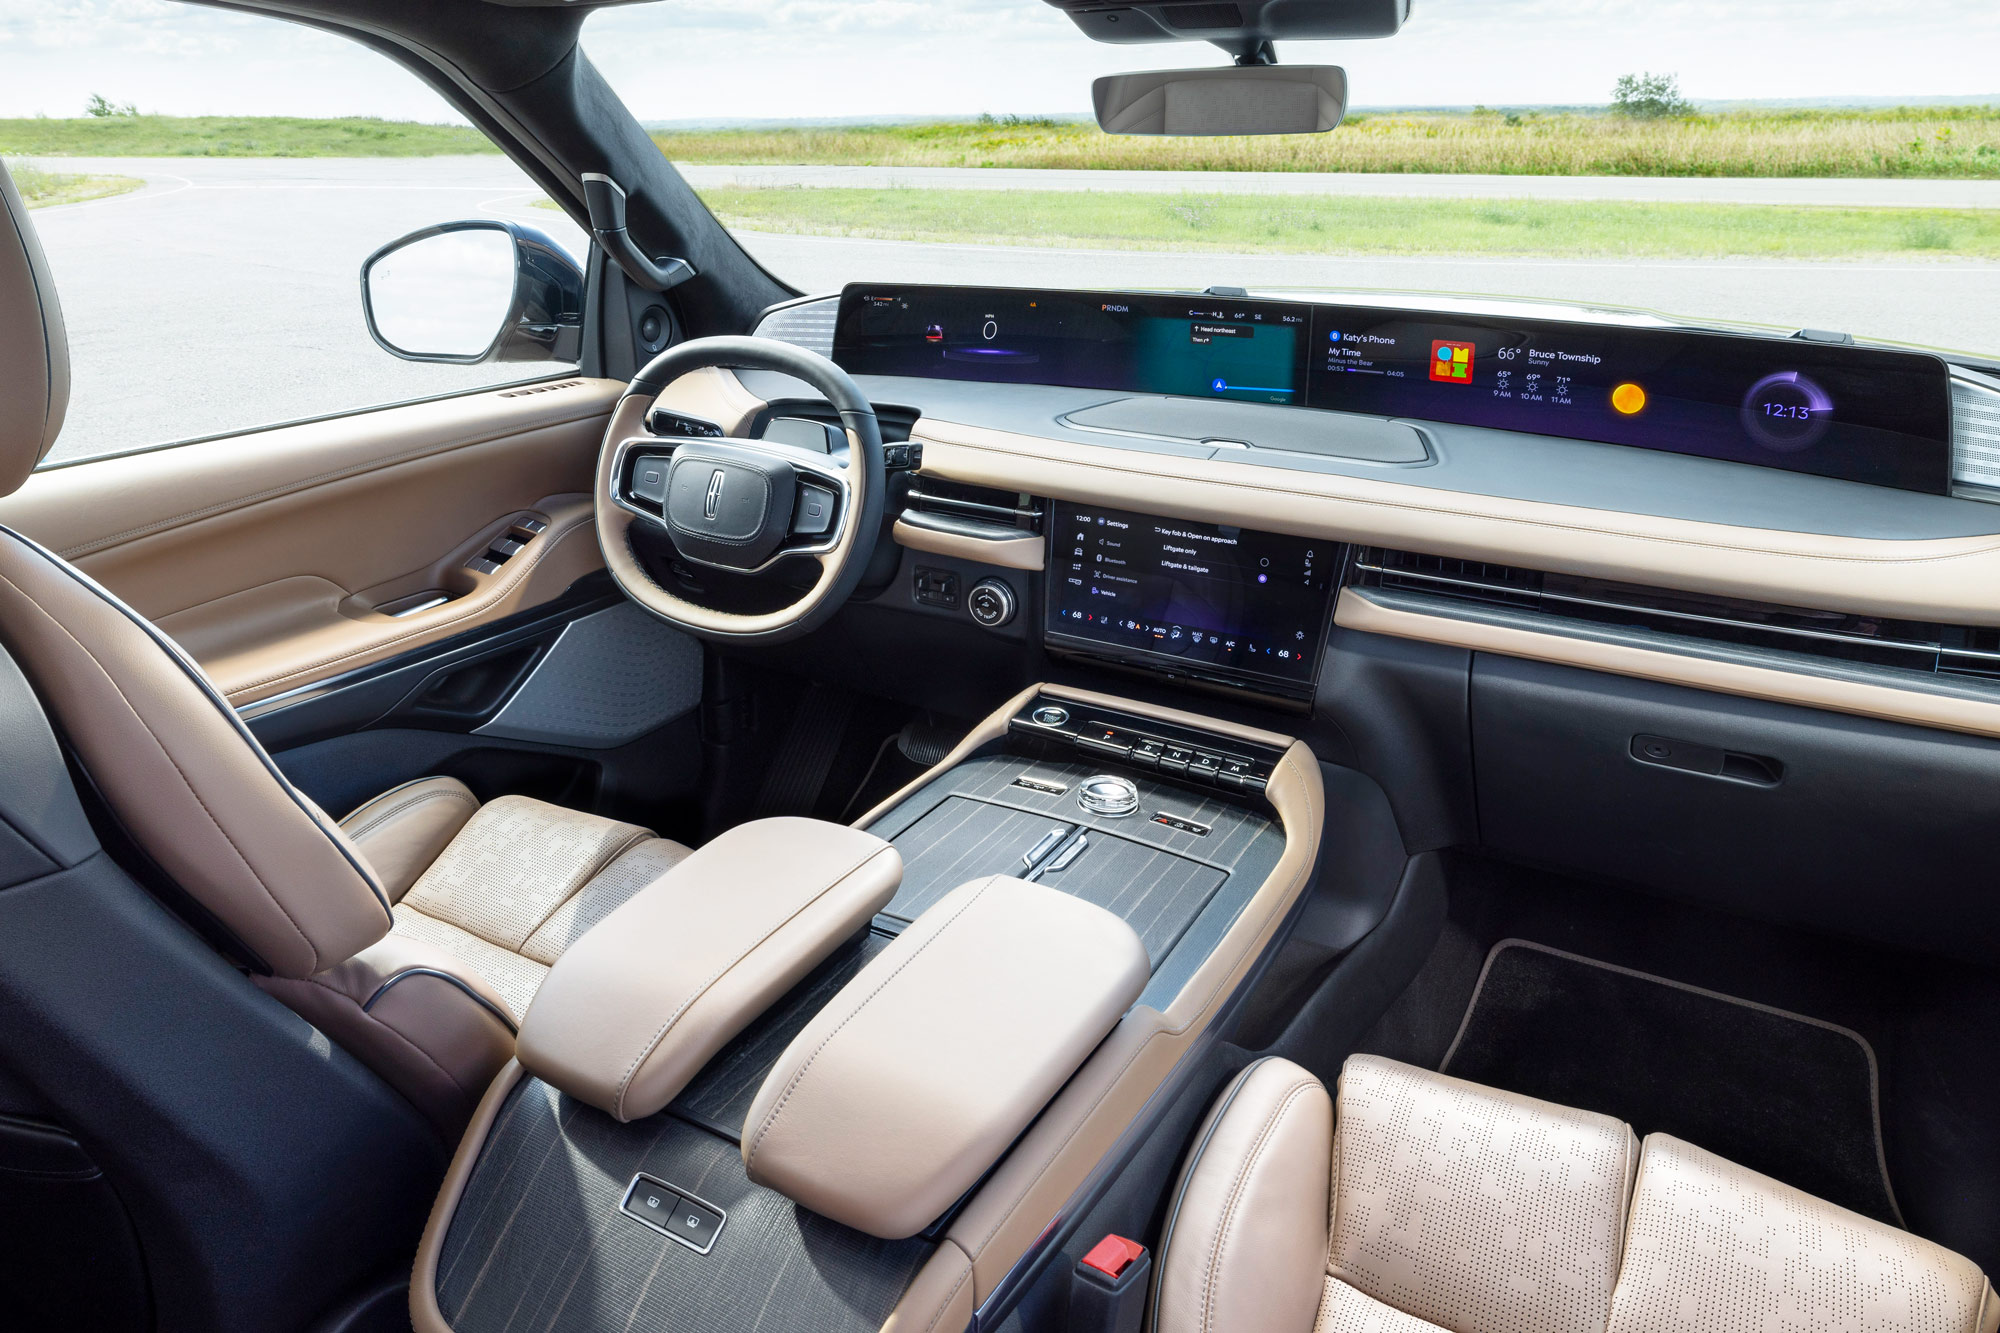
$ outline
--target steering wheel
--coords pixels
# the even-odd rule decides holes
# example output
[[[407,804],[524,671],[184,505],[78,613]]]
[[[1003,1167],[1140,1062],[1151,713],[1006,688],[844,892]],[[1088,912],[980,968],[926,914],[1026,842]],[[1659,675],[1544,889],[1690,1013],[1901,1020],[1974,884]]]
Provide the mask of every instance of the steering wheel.
[[[656,357],[634,378],[614,411],[600,453],[594,496],[596,528],[608,569],[625,594],[662,619],[707,640],[772,643],[802,635],[824,623],[856,589],[880,532],[886,490],[882,439],[873,407],[848,375],[816,352],[758,337],[708,337],[679,344]],[[739,367],[779,372],[809,383],[837,410],[843,429],[829,432],[828,453],[775,441],[731,437],[718,425],[673,412],[667,425],[676,433],[656,433],[649,408],[667,385],[698,369]],[[774,609],[730,609],[704,604],[702,572],[715,571],[716,581],[765,603],[797,582],[783,576],[809,569],[808,561],[817,563],[818,573],[798,597]],[[682,567],[691,577],[657,577],[647,568],[648,559]]]

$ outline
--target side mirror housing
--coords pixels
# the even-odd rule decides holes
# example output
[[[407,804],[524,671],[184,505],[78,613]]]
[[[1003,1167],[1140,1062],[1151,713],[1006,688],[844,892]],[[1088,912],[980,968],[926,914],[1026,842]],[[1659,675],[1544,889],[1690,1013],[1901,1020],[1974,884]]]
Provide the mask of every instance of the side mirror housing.
[[[371,337],[386,351],[405,360],[462,364],[576,359],[581,349],[584,272],[554,240],[536,229],[505,221],[467,220],[419,229],[382,247],[365,259],[360,272],[363,311]]]
[[[1140,72],[1099,77],[1093,84],[1093,101],[1098,125],[1108,134],[1209,136],[1318,133],[1331,131],[1344,117],[1348,86],[1343,68],[1333,66],[1249,65],[1232,67]]]

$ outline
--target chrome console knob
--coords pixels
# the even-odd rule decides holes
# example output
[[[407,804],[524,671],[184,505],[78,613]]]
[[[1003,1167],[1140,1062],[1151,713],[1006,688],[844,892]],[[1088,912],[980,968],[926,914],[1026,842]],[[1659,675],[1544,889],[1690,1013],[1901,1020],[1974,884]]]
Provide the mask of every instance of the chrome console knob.
[[[1137,811],[1139,800],[1136,785],[1121,776],[1102,774],[1086,778],[1079,787],[1078,801],[1083,810],[1102,816],[1117,817],[1129,815]]]

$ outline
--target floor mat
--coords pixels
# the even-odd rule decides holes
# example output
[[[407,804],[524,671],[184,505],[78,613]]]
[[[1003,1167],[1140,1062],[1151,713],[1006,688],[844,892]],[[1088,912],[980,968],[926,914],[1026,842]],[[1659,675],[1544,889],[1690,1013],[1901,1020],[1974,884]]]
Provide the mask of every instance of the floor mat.
[[[1843,1207],[1894,1225],[1903,1225],[1883,1164],[1875,1058],[1867,1042],[1849,1029],[1520,940],[1504,940],[1493,947],[1441,1073],[1618,1117],[1641,1135],[1665,1131]]]

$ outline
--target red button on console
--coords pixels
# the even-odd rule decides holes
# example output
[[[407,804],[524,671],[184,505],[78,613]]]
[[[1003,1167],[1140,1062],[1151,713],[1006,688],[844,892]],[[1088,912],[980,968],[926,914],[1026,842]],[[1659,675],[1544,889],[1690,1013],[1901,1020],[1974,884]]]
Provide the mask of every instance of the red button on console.
[[[1082,1258],[1081,1263],[1096,1269],[1113,1278],[1117,1277],[1132,1263],[1145,1253],[1145,1247],[1129,1239],[1113,1234],[1108,1234]]]

